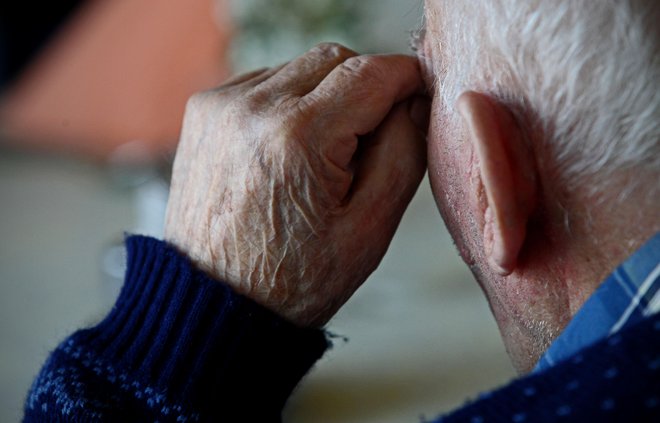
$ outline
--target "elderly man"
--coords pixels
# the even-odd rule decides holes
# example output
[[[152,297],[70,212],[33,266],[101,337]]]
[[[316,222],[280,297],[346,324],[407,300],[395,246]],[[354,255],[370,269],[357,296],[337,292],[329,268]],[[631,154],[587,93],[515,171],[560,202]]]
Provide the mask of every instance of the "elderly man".
[[[487,296],[513,362],[523,375],[519,379],[438,420],[447,422],[526,421],[657,421],[660,417],[660,266],[658,178],[660,174],[660,36],[660,6],[653,1],[527,2],[490,1],[450,2],[427,0],[426,29],[419,42],[418,59],[402,56],[360,56],[338,45],[321,45],[284,66],[239,76],[218,89],[195,96],[190,100],[174,168],[165,242],[139,237],[128,238],[129,265],[124,289],[108,317],[97,326],[75,333],[53,352],[33,386],[26,403],[26,420],[189,421],[276,421],[290,392],[328,345],[321,328],[377,266],[425,170],[425,151],[434,196],[461,254]],[[430,115],[424,86],[433,99]]]

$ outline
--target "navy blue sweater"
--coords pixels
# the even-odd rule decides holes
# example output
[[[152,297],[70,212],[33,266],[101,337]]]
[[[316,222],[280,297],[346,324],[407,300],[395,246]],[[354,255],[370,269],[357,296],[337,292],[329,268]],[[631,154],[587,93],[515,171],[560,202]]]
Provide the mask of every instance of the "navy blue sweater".
[[[113,309],[97,326],[74,333],[51,354],[31,387],[25,406],[25,422],[81,421],[162,422],[221,421],[229,422],[280,421],[281,411],[292,390],[329,346],[323,331],[296,327],[195,269],[191,262],[164,243],[147,237],[132,237],[127,240],[128,264],[125,284]],[[613,337],[602,341],[548,370],[521,378],[498,390],[483,395],[451,414],[437,419],[441,422],[549,422],[660,421],[660,319],[657,315]]]

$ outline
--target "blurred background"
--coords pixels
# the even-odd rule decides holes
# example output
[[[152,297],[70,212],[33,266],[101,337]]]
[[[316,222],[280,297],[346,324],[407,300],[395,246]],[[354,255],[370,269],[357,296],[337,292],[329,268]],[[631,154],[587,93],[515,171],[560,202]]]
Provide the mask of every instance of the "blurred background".
[[[26,391],[48,353],[62,338],[80,326],[94,324],[109,310],[120,288],[125,260],[122,241],[125,232],[160,236],[168,192],[169,168],[177,140],[186,99],[195,91],[215,86],[231,74],[287,61],[321,41],[338,41],[360,52],[408,52],[409,31],[420,26],[422,0],[96,0],[45,2],[38,11],[32,2],[4,2],[0,9],[0,422],[19,421]],[[509,379],[513,373],[484,298],[455,251],[434,204],[428,185],[424,180],[380,268],[330,323],[330,331],[343,336],[308,376],[293,396],[285,415],[286,422],[412,422],[436,416]]]

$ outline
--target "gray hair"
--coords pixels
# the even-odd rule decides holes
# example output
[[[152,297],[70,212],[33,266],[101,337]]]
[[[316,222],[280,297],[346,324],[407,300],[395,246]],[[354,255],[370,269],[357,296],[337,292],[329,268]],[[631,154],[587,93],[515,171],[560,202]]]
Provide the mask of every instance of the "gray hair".
[[[467,1],[443,0],[439,5],[438,28],[428,28],[429,32],[438,32],[442,43],[434,66],[436,70],[436,95],[441,97],[448,113],[462,91],[471,90],[488,93],[510,107],[523,127],[542,150],[541,163],[569,187],[576,180],[593,185],[593,194],[603,193],[608,176],[643,173],[653,178],[644,188],[646,195],[659,195],[660,156],[660,2],[637,0],[512,1],[474,0]],[[628,183],[627,190],[637,189]],[[622,199],[626,193],[616,193]]]

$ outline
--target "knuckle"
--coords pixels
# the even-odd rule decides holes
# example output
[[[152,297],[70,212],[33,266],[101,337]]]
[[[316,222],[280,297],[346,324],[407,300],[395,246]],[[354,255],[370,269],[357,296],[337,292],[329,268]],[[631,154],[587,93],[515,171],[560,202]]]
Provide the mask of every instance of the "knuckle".
[[[344,58],[354,56],[355,52],[342,45],[338,43],[330,42],[325,42],[317,45],[311,51],[312,54],[321,56],[322,57],[330,59],[337,58]]]
[[[347,59],[340,65],[342,72],[360,77],[378,77],[380,73],[379,61],[377,57],[373,56],[355,56]]]
[[[235,103],[240,110],[249,115],[264,115],[272,103],[271,93],[269,91],[258,89],[254,89],[236,99]]]

